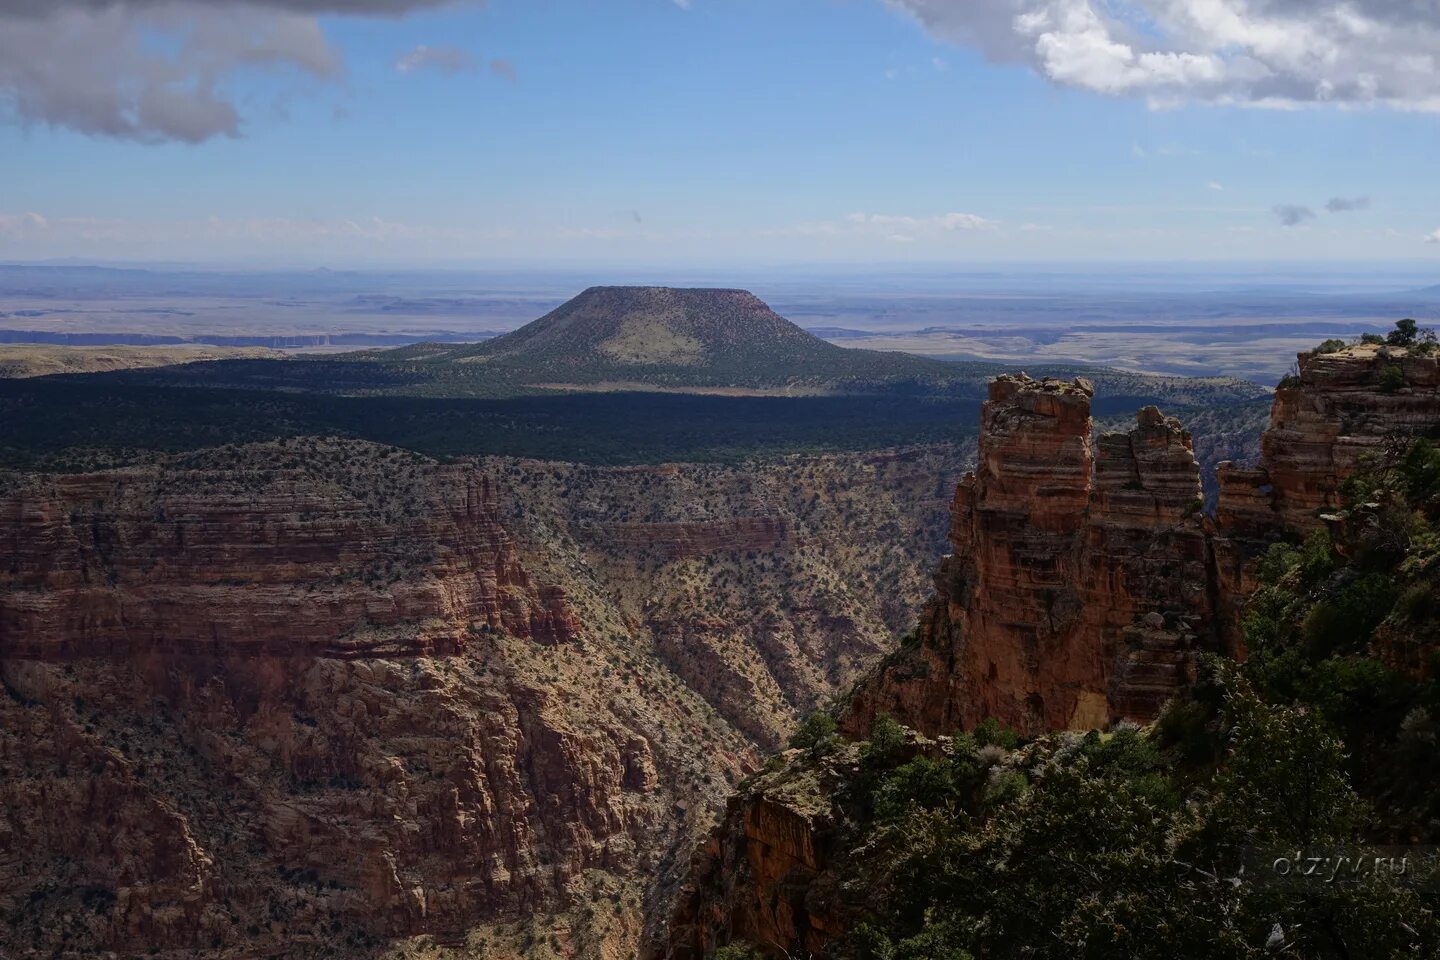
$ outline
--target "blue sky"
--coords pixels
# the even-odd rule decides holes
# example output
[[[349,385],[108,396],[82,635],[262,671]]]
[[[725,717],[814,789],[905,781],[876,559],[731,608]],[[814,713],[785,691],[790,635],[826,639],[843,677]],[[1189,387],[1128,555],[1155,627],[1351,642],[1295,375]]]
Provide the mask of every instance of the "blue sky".
[[[994,0],[1007,18],[982,22],[958,0],[694,0],[684,7],[670,0],[501,0],[414,10],[396,18],[343,13],[344,0],[233,15],[213,32],[264,38],[239,50],[226,38],[201,47],[215,3],[194,0],[194,20],[158,17],[143,3],[120,7],[135,44],[129,55],[95,67],[87,90],[34,90],[0,72],[0,258],[166,259],[316,263],[752,263],[917,261],[1437,259],[1440,245],[1424,239],[1440,230],[1440,120],[1426,90],[1383,74],[1370,102],[1316,102],[1238,81],[1145,76],[1095,72],[1093,56],[1061,62],[1032,35],[986,34],[1025,6],[1060,23],[1090,0]],[[163,88],[204,99],[204,118],[186,102],[149,127],[140,107],[106,117],[70,106],[80,94],[123,99],[156,63],[174,64],[188,37],[196,53]],[[39,23],[22,0],[0,0],[0,52],[36,29],[83,53],[89,12]],[[1093,39],[1093,23],[1039,38]],[[1271,73],[1305,91],[1332,80]]]

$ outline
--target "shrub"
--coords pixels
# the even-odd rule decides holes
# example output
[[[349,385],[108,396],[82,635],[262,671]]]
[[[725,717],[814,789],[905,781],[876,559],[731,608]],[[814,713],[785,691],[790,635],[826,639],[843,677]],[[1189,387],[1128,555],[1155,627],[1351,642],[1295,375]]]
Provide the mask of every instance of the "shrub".
[[[1384,392],[1394,392],[1404,387],[1406,383],[1403,371],[1399,366],[1389,365],[1382,369],[1378,383],[1380,389]]]
[[[1314,349],[1314,353],[1319,354],[1330,354],[1339,352],[1345,349],[1347,345],[1343,340],[1335,338],[1330,338],[1322,342]]]
[[[1385,338],[1378,334],[1367,333],[1360,336],[1360,343],[1368,345],[1383,345],[1385,342]]]
[[[1412,621],[1422,621],[1430,617],[1434,608],[1433,601],[1433,589],[1431,584],[1424,582],[1413,585],[1405,591],[1397,603],[1397,609],[1403,616]]]
[[[1374,629],[1386,617],[1393,605],[1395,588],[1391,577],[1378,573],[1361,577],[1335,594],[1316,603],[1304,620],[1302,630],[1312,656],[1324,657],[1339,651],[1361,649],[1369,640]]]
[[[925,757],[918,757],[897,768],[885,778],[875,793],[874,806],[876,820],[883,822],[895,822],[917,807],[928,810],[939,809],[951,806],[961,799],[961,792],[955,776],[956,769],[949,763]]]
[[[836,721],[829,713],[819,710],[809,715],[789,739],[789,746],[793,748],[811,749],[832,743],[837,729]]]
[[[865,766],[872,768],[888,764],[906,743],[906,732],[904,727],[888,714],[880,714],[875,719],[870,729],[868,741],[862,748],[862,760]]]
[[[1389,345],[1407,347],[1415,343],[1417,338],[1418,326],[1414,319],[1406,318],[1397,321],[1394,329],[1386,336],[1386,341]]]
[[[1162,749],[1173,750],[1179,761],[1188,764],[1200,763],[1213,758],[1219,754],[1222,744],[1218,733],[1211,728],[1212,712],[1202,704],[1192,700],[1171,700],[1163,709],[1155,724],[1155,742]]]
[[[1277,841],[1295,843],[1332,842],[1348,838],[1363,809],[1344,772],[1345,748],[1317,712],[1300,707],[1265,704],[1246,681],[1230,678],[1227,711],[1232,723],[1231,750],[1225,767],[1215,781],[1217,819],[1249,842]]]
[[[1015,730],[1003,726],[994,717],[987,717],[977,725],[973,733],[974,739],[978,746],[996,745],[1008,750],[1016,749],[1020,742],[1020,736]]]

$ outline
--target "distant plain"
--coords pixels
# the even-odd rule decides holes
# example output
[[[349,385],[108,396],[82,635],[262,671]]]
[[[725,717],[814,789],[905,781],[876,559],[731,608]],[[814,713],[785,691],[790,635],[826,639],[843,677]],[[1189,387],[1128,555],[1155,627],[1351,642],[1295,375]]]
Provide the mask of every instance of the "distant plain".
[[[1027,364],[1099,364],[1142,373],[1237,376],[1272,384],[1286,372],[1294,353],[1326,338],[1388,328],[1401,315],[1432,321],[1440,311],[1440,279],[1425,268],[1328,268],[1320,265],[1265,269],[1120,266],[976,270],[933,266],[892,272],[670,270],[650,277],[622,267],[612,271],[293,271],[179,268],[108,268],[68,265],[0,265],[0,343],[173,346],[187,344],[276,348],[309,353],[403,345],[423,341],[461,342],[487,339],[539,317],[590,284],[619,282],[746,287],[765,299],[777,312],[836,345],[911,352],[937,358]]]

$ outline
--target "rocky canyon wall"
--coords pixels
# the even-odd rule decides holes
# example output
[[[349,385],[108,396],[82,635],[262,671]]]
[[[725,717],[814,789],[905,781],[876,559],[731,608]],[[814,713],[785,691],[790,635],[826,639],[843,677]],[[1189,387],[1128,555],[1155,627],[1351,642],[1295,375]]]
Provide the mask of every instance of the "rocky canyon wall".
[[[1151,408],[1140,411],[1134,429],[1089,438],[1090,385],[1005,376],[994,383],[983,413],[978,467],[955,491],[950,539],[954,552],[943,561],[915,642],[891,654],[837,708],[842,733],[862,739],[882,712],[933,738],[993,717],[1028,732],[1100,726],[1118,718],[1149,719],[1191,679],[1193,653],[1208,646],[1238,654],[1236,620],[1252,585],[1254,558],[1279,539],[1297,540],[1323,525],[1345,479],[1395,439],[1440,434],[1436,357],[1364,345],[1332,354],[1301,354],[1298,377],[1277,391],[1259,466],[1220,465],[1219,513],[1213,522],[1198,512],[1199,476],[1190,437],[1178,422]],[[696,859],[667,936],[650,945],[649,956],[692,960],[736,939],[755,944],[764,956],[821,956],[864,910],[863,863],[838,862],[843,813],[836,785],[853,783],[862,768],[853,744],[841,744],[824,756],[804,756],[797,749],[770,763],[731,800],[726,819]],[[912,733],[910,750],[939,746]]]
[[[948,497],[966,451],[952,448],[806,458],[759,466],[602,468],[499,459],[446,465],[373,444],[304,439],[170,456],[153,465],[82,475],[8,475],[0,493],[0,952],[7,956],[94,955],[398,957],[431,943],[457,956],[632,956],[644,917],[666,904],[675,866],[731,788],[793,724],[796,714],[833,695],[879,656],[922,599]]]
[[[1149,718],[1187,678],[1187,653],[1201,637],[1211,611],[1199,472],[1190,437],[1177,421],[1150,407],[1141,411],[1132,430],[1093,436],[1088,382],[1038,381],[1021,375],[997,378],[983,409],[978,467],[955,491],[950,539],[953,549],[936,574],[938,591],[921,622],[916,644],[863,683],[847,708],[846,727],[861,736],[878,713],[890,713],[918,730],[934,733],[968,727],[990,716],[1024,731],[1103,726],[1113,717]]]

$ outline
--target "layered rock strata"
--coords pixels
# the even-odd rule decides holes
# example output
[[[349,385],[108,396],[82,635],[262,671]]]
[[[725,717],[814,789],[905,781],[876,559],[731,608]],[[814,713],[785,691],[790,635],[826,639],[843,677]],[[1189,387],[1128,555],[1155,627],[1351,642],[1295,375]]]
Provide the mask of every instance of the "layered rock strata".
[[[1104,726],[1113,717],[1149,719],[1188,676],[1188,652],[1205,628],[1210,602],[1199,476],[1190,438],[1177,421],[1150,407],[1141,411],[1133,430],[1092,438],[1088,382],[1037,381],[1023,375],[996,379],[982,413],[979,464],[956,489],[950,538],[953,549],[937,576],[938,593],[920,623],[917,649],[905,652],[862,686],[847,709],[846,728],[860,736],[882,711],[929,735],[970,726],[990,716],[1024,731]]]
[[[1319,527],[1318,512],[1337,506],[1339,485],[1359,468],[1365,458],[1382,452],[1389,437],[1430,433],[1436,429],[1440,402],[1440,358],[1403,348],[1366,345],[1328,354],[1309,353],[1298,356],[1298,377],[1277,389],[1270,424],[1262,442],[1262,460],[1277,524],[1285,532],[1309,531]],[[1391,387],[1385,383],[1385,373],[1394,367],[1403,381]]]
[[[1216,471],[1220,487],[1214,543],[1217,588],[1225,615],[1222,621],[1227,646],[1240,653],[1239,613],[1254,587],[1254,559],[1276,540],[1301,538],[1323,527],[1325,511],[1339,506],[1341,484],[1371,459],[1379,458],[1411,437],[1440,435],[1440,358],[1431,351],[1367,344],[1329,353],[1303,353],[1298,356],[1297,373],[1276,389],[1269,426],[1262,439],[1260,463],[1248,466],[1223,462]]]
[[[457,956],[632,956],[644,917],[661,916],[683,860],[729,790],[811,708],[859,676],[921,600],[964,449],[944,448],[806,458],[742,467],[687,465],[605,468],[495,458],[450,466],[372,444],[305,438],[166,457],[151,465],[83,475],[0,475],[0,955],[194,956],[403,957],[436,943]]]
[[[353,656],[457,651],[482,630],[496,630],[546,643],[567,643],[581,630],[560,586],[533,583],[498,517],[491,480],[470,466],[436,467],[420,473],[397,462],[378,490],[362,490],[338,460],[332,470],[285,462],[260,477],[230,469],[211,454],[187,469],[160,472],[141,468],[95,474],[28,477],[0,500],[0,551],[9,561],[0,598],[0,658],[57,658],[100,655],[164,654]]]
[[[841,731],[863,738],[881,712],[931,736],[967,727],[990,715],[1029,732],[1099,725],[1118,718],[1148,719],[1190,682],[1194,651],[1209,646],[1239,654],[1237,616],[1253,586],[1254,558],[1277,538],[1300,539],[1317,528],[1365,457],[1440,431],[1436,358],[1400,348],[1361,346],[1330,355],[1301,354],[1298,379],[1278,389],[1259,466],[1219,465],[1220,505],[1214,522],[1198,516],[1199,479],[1187,431],[1152,407],[1140,411],[1135,429],[1088,440],[1089,384],[1000,378],[983,412],[979,466],[956,490],[950,539],[955,552],[939,566],[936,596],[922,619],[916,641],[887,658],[840,708]],[[650,956],[691,960],[738,939],[754,944],[765,956],[827,956],[834,942],[864,910],[863,892],[846,879],[864,875],[864,864],[834,862],[839,817],[833,783],[855,779],[854,745],[840,745],[830,760],[789,756],[746,784],[711,841],[698,856],[666,937],[651,946]]]

